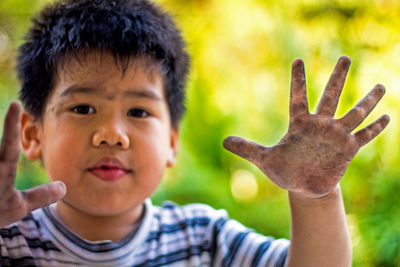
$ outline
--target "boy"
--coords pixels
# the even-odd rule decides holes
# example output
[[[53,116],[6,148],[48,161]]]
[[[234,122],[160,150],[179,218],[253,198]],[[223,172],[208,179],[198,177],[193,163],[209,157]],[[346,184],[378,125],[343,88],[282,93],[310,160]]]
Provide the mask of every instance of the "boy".
[[[34,23],[20,51],[18,70],[22,85],[20,97],[25,107],[21,116],[18,103],[12,103],[6,116],[0,156],[0,229],[0,264],[6,266],[300,266],[350,266],[351,253],[342,200],[338,183],[356,152],[385,128],[389,120],[386,115],[354,135],[350,134],[364,119],[384,94],[384,86],[378,85],[340,120],[333,117],[350,63],[347,57],[340,57],[315,114],[308,113],[303,61],[293,61],[289,131],[278,144],[272,147],[264,147],[237,137],[229,137],[223,143],[227,149],[253,162],[276,184],[288,190],[292,216],[291,243],[256,234],[233,220],[228,219],[225,213],[200,204],[181,207],[171,203],[158,207],[152,206],[149,198],[159,184],[165,168],[173,166],[177,154],[179,121],[183,113],[184,86],[188,68],[188,60],[181,37],[168,16],[146,0],[111,1],[107,0],[66,0],[44,10]],[[41,160],[52,183],[23,192],[15,189],[14,182],[20,142],[29,160]]]

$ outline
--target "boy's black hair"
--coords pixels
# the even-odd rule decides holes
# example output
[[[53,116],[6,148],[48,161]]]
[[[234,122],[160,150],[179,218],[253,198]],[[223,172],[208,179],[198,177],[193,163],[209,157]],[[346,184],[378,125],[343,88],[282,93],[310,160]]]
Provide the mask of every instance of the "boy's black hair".
[[[184,112],[185,88],[186,79],[189,67],[189,58],[184,49],[185,44],[179,32],[168,14],[147,0],[64,0],[48,6],[33,20],[33,24],[26,36],[26,41],[20,48],[17,63],[18,76],[22,83],[22,87],[19,95],[24,106],[36,119],[41,118],[46,101],[54,85],[57,69],[65,56],[77,56],[78,52],[94,50],[107,51],[111,52],[124,69],[124,62],[142,56],[161,66],[164,82],[164,88],[171,118],[172,126],[176,128]]]

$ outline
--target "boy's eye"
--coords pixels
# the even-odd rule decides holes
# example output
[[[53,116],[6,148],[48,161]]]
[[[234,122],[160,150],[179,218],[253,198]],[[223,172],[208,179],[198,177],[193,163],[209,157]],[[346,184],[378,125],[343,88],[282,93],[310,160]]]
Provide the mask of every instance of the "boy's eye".
[[[71,110],[76,113],[81,114],[93,114],[95,113],[95,109],[91,106],[87,105],[80,105],[73,107]]]
[[[150,114],[146,111],[142,109],[132,109],[128,111],[128,116],[131,116],[139,118],[143,118],[149,116]]]

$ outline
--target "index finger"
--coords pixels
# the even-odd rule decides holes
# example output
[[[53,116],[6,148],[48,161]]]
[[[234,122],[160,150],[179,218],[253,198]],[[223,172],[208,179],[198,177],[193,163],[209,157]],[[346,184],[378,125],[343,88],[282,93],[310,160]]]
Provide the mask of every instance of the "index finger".
[[[4,125],[3,135],[0,148],[0,161],[14,163],[18,161],[20,150],[20,131],[19,118],[21,110],[20,106],[16,101],[10,104],[7,114],[6,114]]]
[[[293,61],[292,68],[291,86],[290,97],[290,118],[293,118],[297,116],[309,113],[308,106],[307,96],[306,91],[306,80],[305,75],[304,64],[301,59],[297,59]]]

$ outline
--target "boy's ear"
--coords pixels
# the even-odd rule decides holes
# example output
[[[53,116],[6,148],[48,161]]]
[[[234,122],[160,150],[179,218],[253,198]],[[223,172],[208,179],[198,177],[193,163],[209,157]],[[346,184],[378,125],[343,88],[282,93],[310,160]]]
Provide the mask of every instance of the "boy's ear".
[[[30,160],[37,160],[41,158],[42,154],[41,148],[40,123],[39,121],[35,121],[31,115],[23,110],[21,118],[21,141],[22,147],[26,156]]]
[[[169,155],[167,161],[167,167],[173,167],[175,164],[178,150],[179,146],[179,134],[177,129],[173,129],[172,127],[171,131],[170,144],[170,150]]]

